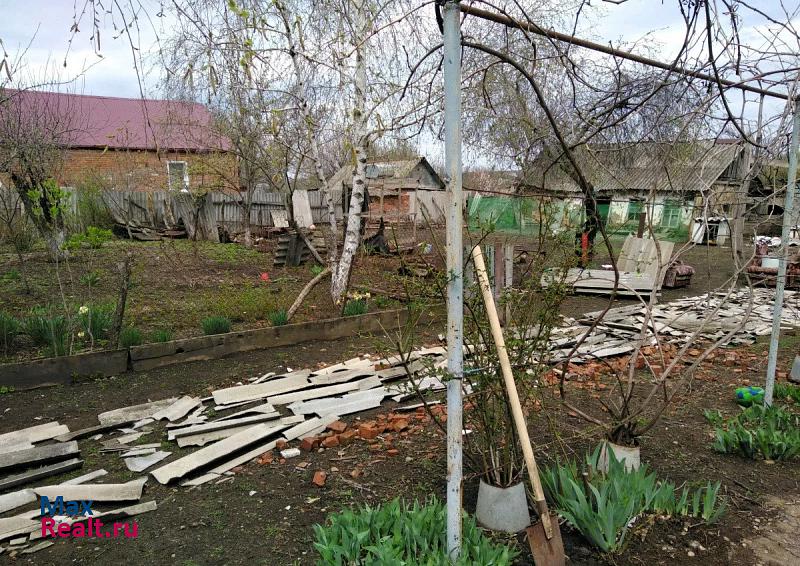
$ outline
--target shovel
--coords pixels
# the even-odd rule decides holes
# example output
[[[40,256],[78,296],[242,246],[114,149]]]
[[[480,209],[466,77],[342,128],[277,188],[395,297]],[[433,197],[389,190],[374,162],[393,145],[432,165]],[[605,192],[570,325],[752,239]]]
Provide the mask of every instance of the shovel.
[[[516,430],[519,437],[526,465],[535,496],[535,504],[540,520],[527,529],[527,537],[536,566],[565,566],[565,556],[562,539],[557,520],[553,519],[549,513],[528,433],[527,426],[520,402],[497,313],[486,269],[482,250],[480,244],[473,249],[472,255],[499,360]]]

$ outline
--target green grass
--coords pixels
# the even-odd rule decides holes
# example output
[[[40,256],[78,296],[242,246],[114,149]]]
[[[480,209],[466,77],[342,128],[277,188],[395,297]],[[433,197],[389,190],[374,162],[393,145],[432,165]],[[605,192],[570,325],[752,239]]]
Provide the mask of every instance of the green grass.
[[[366,313],[368,309],[367,302],[365,299],[358,299],[356,300],[351,300],[347,301],[343,310],[343,316],[347,317],[350,316],[355,316],[362,315]]]
[[[231,323],[229,319],[223,316],[214,316],[206,318],[202,322],[202,328],[205,335],[212,335],[228,333],[231,329]]]
[[[16,318],[3,312],[0,312],[0,346],[3,350],[3,354],[7,355],[11,352],[18,334],[19,334],[21,325]]]
[[[151,336],[152,342],[157,343],[164,343],[173,340],[173,333],[170,329],[166,329],[165,328],[154,330]]]
[[[288,315],[286,309],[280,309],[280,310],[269,312],[268,317],[272,326],[280,326],[288,324]]]
[[[143,336],[141,331],[137,328],[129,326],[122,329],[120,333],[119,341],[121,348],[127,348],[140,345],[143,343]]]

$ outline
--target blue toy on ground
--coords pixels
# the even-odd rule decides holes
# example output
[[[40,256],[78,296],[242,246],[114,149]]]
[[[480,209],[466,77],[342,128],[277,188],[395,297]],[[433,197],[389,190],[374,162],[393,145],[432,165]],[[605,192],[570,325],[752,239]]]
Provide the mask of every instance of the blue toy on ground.
[[[763,403],[764,397],[764,389],[760,387],[746,386],[737,388],[735,392],[736,400],[737,403],[743,406],[750,406],[755,403]]]

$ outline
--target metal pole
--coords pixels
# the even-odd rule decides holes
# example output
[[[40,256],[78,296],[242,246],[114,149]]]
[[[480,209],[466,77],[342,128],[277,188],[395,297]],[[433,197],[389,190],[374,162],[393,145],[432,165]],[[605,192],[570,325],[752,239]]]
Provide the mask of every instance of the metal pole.
[[[781,249],[776,285],[776,293],[773,311],[773,319],[767,370],[764,404],[768,406],[772,405],[780,333],[789,249],[788,243],[792,227],[795,221],[794,206],[794,199],[796,188],[797,164],[797,157],[800,133],[800,114],[798,110],[799,102],[795,100],[789,157],[789,167],[784,206],[781,242]]]
[[[462,225],[463,208],[461,148],[462,143],[461,124],[461,63],[460,12],[457,0],[447,0],[442,8],[444,39],[444,109],[445,155],[447,178],[447,193],[446,236],[448,283],[447,288],[447,359],[450,378],[447,385],[447,533],[448,555],[453,562],[459,557],[461,549],[462,487],[462,396],[463,356],[463,258]]]

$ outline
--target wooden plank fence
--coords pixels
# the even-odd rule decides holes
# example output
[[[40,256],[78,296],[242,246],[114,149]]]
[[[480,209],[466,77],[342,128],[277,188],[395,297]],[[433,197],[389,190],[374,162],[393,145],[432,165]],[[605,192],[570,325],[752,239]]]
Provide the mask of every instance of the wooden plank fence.
[[[176,198],[183,195],[160,191],[143,192],[110,190],[102,192],[102,199],[115,221],[156,229],[173,228],[180,214],[176,209]],[[444,221],[446,194],[442,190],[408,189],[408,207],[388,207],[388,198],[391,191],[387,190],[386,209],[380,188],[376,187],[371,193],[371,208],[367,218],[374,221],[383,216],[388,223],[424,225],[428,222],[436,224]],[[244,210],[241,205],[243,196],[220,192],[212,192],[207,199],[205,206],[212,206],[210,211],[200,210],[204,220],[212,221],[230,232],[241,231]],[[274,228],[273,213],[286,211],[286,198],[283,194],[267,190],[265,186],[260,186],[253,192],[250,213],[251,228]],[[313,190],[307,192],[313,223],[326,225],[328,221],[327,205],[319,191]],[[75,220],[75,228],[84,229],[78,216],[80,196],[77,189],[65,188],[67,210]],[[334,197],[337,222],[343,219],[341,193],[337,192]],[[11,199],[17,194],[7,188],[0,188]]]

